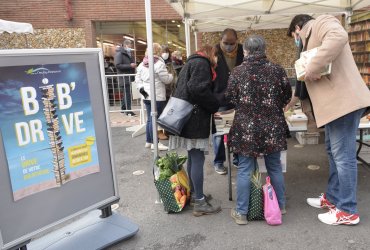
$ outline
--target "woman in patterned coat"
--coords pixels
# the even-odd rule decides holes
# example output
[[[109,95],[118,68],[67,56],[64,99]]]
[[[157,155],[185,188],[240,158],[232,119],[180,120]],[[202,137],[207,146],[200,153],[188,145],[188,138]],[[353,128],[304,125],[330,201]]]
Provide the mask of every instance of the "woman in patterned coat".
[[[237,177],[237,195],[236,208],[231,211],[231,215],[237,224],[247,224],[246,216],[248,211],[250,190],[250,180],[252,173],[256,167],[256,157],[263,155],[266,163],[267,172],[271,179],[272,186],[274,187],[282,213],[285,213],[285,199],[284,194],[285,190],[284,181],[280,159],[281,151],[287,150],[286,133],[288,128],[284,116],[283,109],[286,104],[288,104],[292,95],[291,87],[284,69],[280,66],[272,63],[267,60],[265,53],[266,46],[264,39],[260,36],[250,36],[244,43],[243,47],[245,56],[243,63],[234,69],[229,79],[226,95],[235,106],[236,111],[234,121],[230,131],[229,140],[229,144],[238,155],[239,159],[239,163]]]

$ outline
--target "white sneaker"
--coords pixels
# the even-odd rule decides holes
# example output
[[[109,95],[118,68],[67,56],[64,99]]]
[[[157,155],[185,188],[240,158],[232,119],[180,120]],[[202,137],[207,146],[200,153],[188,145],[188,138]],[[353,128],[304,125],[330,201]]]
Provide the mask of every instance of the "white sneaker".
[[[316,208],[327,209],[335,208],[335,206],[326,199],[326,195],[325,194],[321,194],[318,198],[307,198],[307,203],[311,206]]]
[[[322,222],[329,225],[355,225],[359,223],[360,222],[360,218],[358,214],[349,214],[340,210],[336,208],[332,209],[330,209],[329,212],[321,214],[318,215],[318,219]]]
[[[168,147],[159,142],[158,145],[158,150],[163,151],[168,151]],[[154,149],[154,145],[152,143],[151,148],[152,149]]]
[[[152,143],[147,143],[149,142],[145,143],[145,148],[150,148],[152,145]]]

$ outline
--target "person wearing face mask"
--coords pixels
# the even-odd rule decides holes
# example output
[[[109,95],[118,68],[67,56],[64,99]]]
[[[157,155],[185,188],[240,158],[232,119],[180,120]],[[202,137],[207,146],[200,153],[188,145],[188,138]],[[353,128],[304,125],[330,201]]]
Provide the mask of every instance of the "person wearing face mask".
[[[151,108],[151,99],[152,101],[151,90],[152,86],[151,83],[149,65],[148,50],[147,50],[144,57],[143,62],[139,64],[135,78],[135,82],[137,83],[137,88],[142,95],[142,98],[146,108],[147,114],[146,135],[146,139],[145,148],[149,148],[154,149],[153,140],[153,126],[157,125],[152,123]],[[166,98],[165,85],[170,84],[173,80],[173,75],[169,73],[167,69],[164,61],[161,56],[162,54],[162,50],[161,45],[157,43],[153,43],[154,69],[155,95],[157,110],[157,116],[160,116],[166,104]],[[162,151],[167,151],[168,147],[159,142],[158,145],[158,149]]]
[[[299,98],[300,94],[299,93],[303,87],[305,83],[301,81],[297,80],[296,85],[295,91],[290,102],[284,109],[286,113],[289,109],[294,107],[296,103],[301,102],[301,105],[303,113],[307,116],[308,121],[307,122],[307,132],[310,133],[320,132],[321,130],[322,129],[318,129],[316,123],[313,111],[311,102],[309,96],[305,98],[300,100]],[[297,49],[297,59],[299,59],[300,55],[300,54],[303,50],[303,46],[302,41],[297,32],[294,37],[294,41]],[[308,16],[311,20],[312,18],[313,17]]]
[[[334,225],[354,225],[359,223],[360,219],[357,207],[357,199],[356,195],[357,185],[356,134],[362,116],[366,114],[365,110],[370,107],[370,92],[362,79],[355,62],[348,41],[348,34],[338,19],[330,15],[320,15],[316,19],[304,14],[294,16],[290,24],[287,35],[296,39],[301,39],[303,45],[307,50],[318,48],[317,53],[304,68],[306,73],[304,79],[314,112],[316,121],[318,127],[325,126],[325,141],[329,162],[329,177],[326,192],[317,198],[308,198],[307,203],[312,207],[330,210],[318,215],[318,219],[325,224]],[[321,76],[322,69],[330,63],[332,64],[330,75]]]
[[[116,49],[116,53],[114,59],[114,63],[116,67],[118,74],[135,74],[135,70],[137,66],[135,60],[132,49],[132,41],[127,39],[123,41],[123,46]],[[122,87],[122,91],[121,110],[131,110],[131,84],[134,80],[134,76],[125,76],[124,78],[120,77],[119,81]],[[127,111],[126,114],[130,116],[135,116],[136,114],[131,111]]]
[[[215,46],[217,51],[217,65],[215,70],[217,75],[214,85],[214,92],[220,103],[220,107],[218,111],[220,112],[232,109],[233,107],[225,97],[225,91],[226,93],[228,79],[232,71],[235,67],[240,65],[243,61],[243,46],[237,42],[237,32],[233,29],[228,28],[223,31],[221,38],[220,43]],[[223,139],[223,136],[212,135],[214,153],[215,157],[213,163],[216,173],[223,175],[227,173],[224,163],[226,159],[225,150]],[[237,157],[238,156],[234,155],[234,165],[238,165]]]
[[[164,61],[166,66],[167,72],[174,76],[170,83],[165,85],[166,93],[166,105],[168,101],[174,90],[176,81],[177,81],[177,74],[173,67],[172,62],[170,55],[171,54],[169,49],[167,45],[161,45],[162,50],[161,57]],[[162,140],[168,140],[168,134],[165,130],[161,129],[158,132],[158,138]]]
[[[162,51],[161,56],[164,61],[166,65],[166,67],[169,73],[173,75],[174,77],[171,83],[166,85],[166,101],[168,101],[174,90],[175,84],[177,80],[177,73],[174,69],[170,55],[171,53],[167,45],[162,45]]]

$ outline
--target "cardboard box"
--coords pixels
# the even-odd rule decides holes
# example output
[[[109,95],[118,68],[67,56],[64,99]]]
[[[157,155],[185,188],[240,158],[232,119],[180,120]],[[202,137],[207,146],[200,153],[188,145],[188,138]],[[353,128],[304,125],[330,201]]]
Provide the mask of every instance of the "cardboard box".
[[[296,135],[296,139],[298,140],[299,144],[304,145],[311,145],[318,144],[319,140],[320,134],[319,132],[310,133],[306,132],[297,132]]]
[[[291,126],[307,126],[308,119],[306,115],[302,113],[298,114],[294,114],[288,117],[287,119]]]

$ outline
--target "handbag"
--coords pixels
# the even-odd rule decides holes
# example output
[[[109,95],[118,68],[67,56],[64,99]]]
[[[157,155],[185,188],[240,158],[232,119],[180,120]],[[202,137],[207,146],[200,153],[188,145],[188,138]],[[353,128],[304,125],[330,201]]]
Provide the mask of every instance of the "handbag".
[[[263,187],[264,201],[264,215],[266,222],[270,225],[278,225],[282,224],[282,216],[274,189],[270,182],[270,178],[268,175],[266,178],[266,183]]]
[[[257,167],[252,176],[251,175],[250,196],[247,217],[248,222],[249,221],[256,220],[264,220],[264,208],[263,191],[261,179],[261,173],[259,172],[259,168]],[[257,163],[255,164],[258,166]]]
[[[191,116],[194,105],[185,100],[181,99],[171,96],[167,104],[162,113],[158,119],[157,122],[162,128],[171,133],[175,135],[180,135],[183,128]]]

